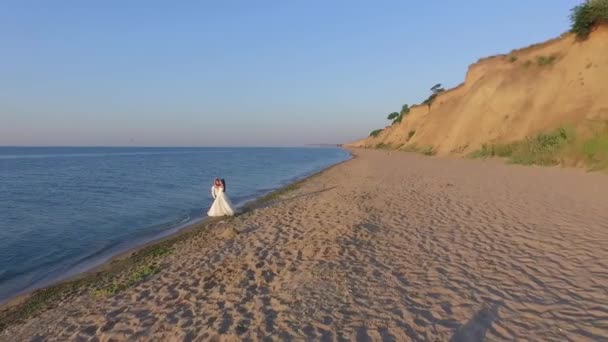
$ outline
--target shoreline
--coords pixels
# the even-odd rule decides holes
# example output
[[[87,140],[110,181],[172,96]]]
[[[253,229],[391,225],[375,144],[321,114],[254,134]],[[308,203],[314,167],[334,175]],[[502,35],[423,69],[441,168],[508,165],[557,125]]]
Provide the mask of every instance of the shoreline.
[[[511,340],[603,340],[608,338],[604,301],[608,285],[608,252],[601,244],[608,239],[608,177],[553,168],[533,168],[458,159],[428,158],[421,155],[356,149],[349,160],[258,199],[243,214],[203,225],[138,251],[110,264],[86,281],[59,285],[57,290],[40,291],[10,316],[0,316],[0,341],[41,339],[58,340],[267,340],[437,340],[444,341]]]
[[[339,147],[350,154],[347,159],[301,177],[287,182],[283,185],[245,201],[236,207],[236,215],[232,217],[213,218],[206,216],[199,217],[190,221],[154,235],[154,236],[134,243],[118,249],[115,253],[99,257],[100,260],[93,261],[88,265],[82,267],[75,271],[67,270],[64,276],[58,276],[42,285],[33,285],[19,292],[0,301],[0,333],[7,327],[2,324],[2,316],[8,313],[16,307],[26,305],[29,300],[39,292],[47,292],[74,282],[89,282],[104,274],[108,274],[111,276],[115,273],[124,272],[129,267],[138,266],[136,261],[131,265],[124,265],[120,263],[131,264],[131,258],[141,253],[146,254],[146,250],[153,250],[161,247],[165,244],[174,244],[189,237],[187,235],[202,232],[216,223],[229,220],[252,211],[264,204],[272,201],[275,197],[290,191],[307,180],[320,175],[337,166],[353,160],[356,156],[352,149]],[[27,315],[28,317],[37,312],[32,312]]]
[[[38,290],[54,286],[65,281],[69,281],[73,279],[89,272],[93,272],[100,267],[124,255],[129,254],[162,240],[170,237],[189,227],[203,223],[209,217],[198,217],[173,227],[161,232],[142,237],[131,243],[122,242],[117,248],[109,248],[105,251],[99,254],[84,258],[65,270],[57,272],[59,274],[50,274],[38,281],[13,295],[0,300],[0,311],[4,305],[19,297],[28,295]]]

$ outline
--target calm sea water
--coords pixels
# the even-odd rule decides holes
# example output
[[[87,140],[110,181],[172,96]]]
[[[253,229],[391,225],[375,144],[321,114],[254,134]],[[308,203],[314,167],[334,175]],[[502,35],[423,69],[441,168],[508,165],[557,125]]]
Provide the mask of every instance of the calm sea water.
[[[111,255],[128,247],[173,231],[178,227],[206,215],[206,211],[211,204],[210,189],[214,177],[226,178],[228,196],[237,205],[297,179],[349,158],[347,151],[336,148],[28,148],[0,147],[0,300],[72,274],[105,260]]]

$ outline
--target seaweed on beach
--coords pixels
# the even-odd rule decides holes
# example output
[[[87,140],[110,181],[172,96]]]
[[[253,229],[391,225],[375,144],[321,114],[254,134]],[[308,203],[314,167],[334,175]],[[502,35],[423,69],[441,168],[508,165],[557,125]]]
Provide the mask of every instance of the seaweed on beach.
[[[174,244],[188,238],[202,230],[198,227],[198,229],[167,239],[135,251],[125,257],[116,259],[98,269],[79,276],[71,280],[64,281],[52,286],[36,290],[14,303],[9,303],[0,310],[0,332],[12,325],[54,307],[59,302],[70,298],[89,293],[96,296],[103,296],[115,294],[139,282],[160,271],[159,261],[165,256],[172,252]]]

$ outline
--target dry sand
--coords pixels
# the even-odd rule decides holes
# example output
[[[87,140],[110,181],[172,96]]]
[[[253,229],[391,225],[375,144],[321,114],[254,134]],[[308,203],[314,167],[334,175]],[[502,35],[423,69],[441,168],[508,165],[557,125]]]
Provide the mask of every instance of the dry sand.
[[[406,153],[358,150],[358,158],[315,176],[271,204],[227,221],[214,224],[211,234],[182,242],[163,260],[161,272],[113,296],[98,298],[83,294],[20,324],[9,327],[0,336],[1,341],[21,341],[37,337],[46,340],[140,340],[144,341],[203,340],[289,340],[456,341],[495,340],[592,341],[608,340],[608,177],[571,170],[512,166],[494,162],[430,158]]]

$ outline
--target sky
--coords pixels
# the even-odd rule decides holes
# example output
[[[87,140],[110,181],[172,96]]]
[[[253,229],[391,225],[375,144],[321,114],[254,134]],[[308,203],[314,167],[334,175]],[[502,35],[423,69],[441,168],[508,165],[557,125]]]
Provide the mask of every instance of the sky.
[[[327,143],[344,143],[367,136],[371,130],[387,126],[386,116],[407,104],[419,103],[427,97],[431,86],[440,82],[448,89],[462,82],[468,66],[482,57],[503,53],[557,36],[569,29],[569,9],[580,2],[575,0],[493,1],[482,0],[454,1],[346,1],[338,0],[248,1],[122,1],[2,0],[0,4],[0,145],[17,146],[292,146]]]

